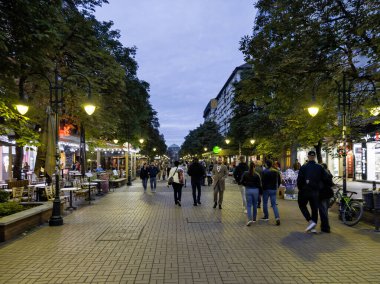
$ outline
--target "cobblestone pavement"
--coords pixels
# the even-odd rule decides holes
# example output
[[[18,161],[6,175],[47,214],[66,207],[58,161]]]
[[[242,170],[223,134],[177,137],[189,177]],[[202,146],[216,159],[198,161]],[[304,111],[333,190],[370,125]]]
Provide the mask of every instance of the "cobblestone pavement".
[[[0,246],[0,283],[380,283],[380,234],[374,233],[373,228],[361,223],[354,227],[348,227],[339,223],[336,213],[331,214],[332,234],[309,234],[302,232],[307,224],[302,218],[295,201],[278,200],[282,226],[275,226],[273,218],[267,223],[259,222],[249,227],[245,226],[246,218],[241,209],[241,196],[236,185],[228,184],[222,211],[213,207],[211,188],[204,187],[201,206],[193,207],[190,187],[184,189],[181,207],[175,206],[171,190],[167,188],[163,182],[159,182],[157,193],[143,193],[139,182],[135,181],[132,187],[122,187],[98,200],[92,205],[86,206],[65,217],[63,226],[57,227],[44,226],[18,239]]]

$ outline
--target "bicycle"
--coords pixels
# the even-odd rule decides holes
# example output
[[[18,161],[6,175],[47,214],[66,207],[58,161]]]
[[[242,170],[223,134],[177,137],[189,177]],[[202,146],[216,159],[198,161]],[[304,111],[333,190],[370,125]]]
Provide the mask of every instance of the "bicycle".
[[[352,195],[357,194],[357,192],[347,191],[348,196],[343,196],[342,191],[344,190],[339,186],[338,189],[334,194],[334,196],[330,200],[330,204],[329,202],[330,208],[335,202],[339,203],[339,216],[345,225],[349,226],[353,226],[357,224],[361,219],[363,215],[363,205],[360,201],[352,199]]]

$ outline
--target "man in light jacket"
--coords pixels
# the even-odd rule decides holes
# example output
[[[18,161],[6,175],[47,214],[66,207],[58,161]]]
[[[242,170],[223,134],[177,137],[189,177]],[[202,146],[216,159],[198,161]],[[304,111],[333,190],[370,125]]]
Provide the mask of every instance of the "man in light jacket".
[[[219,209],[222,209],[222,205],[224,192],[225,188],[225,180],[228,176],[228,170],[226,166],[222,164],[222,157],[218,157],[218,161],[216,166],[215,164],[212,170],[212,174],[213,184],[212,184],[214,191],[214,204],[213,208],[216,208],[219,203]],[[218,197],[218,193],[219,195],[219,200]]]

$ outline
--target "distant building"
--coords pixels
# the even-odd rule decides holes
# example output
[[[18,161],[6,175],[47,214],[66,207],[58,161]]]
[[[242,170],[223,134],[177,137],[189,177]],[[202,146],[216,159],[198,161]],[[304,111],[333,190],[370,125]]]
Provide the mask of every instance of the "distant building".
[[[172,161],[178,161],[179,159],[179,155],[180,147],[178,145],[174,144],[170,146],[169,146],[167,150],[167,153],[171,160]]]
[[[220,129],[220,133],[224,136],[228,133],[230,125],[230,121],[232,117],[233,113],[232,103],[234,95],[234,84],[241,80],[241,75],[243,71],[251,69],[251,65],[246,63],[242,65],[235,68],[218,94],[216,98],[210,100],[205,109],[203,116],[205,121],[213,120],[219,125]]]

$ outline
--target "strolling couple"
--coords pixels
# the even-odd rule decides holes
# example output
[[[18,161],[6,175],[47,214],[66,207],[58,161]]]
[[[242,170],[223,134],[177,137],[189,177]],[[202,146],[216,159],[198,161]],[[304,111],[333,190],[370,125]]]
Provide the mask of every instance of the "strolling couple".
[[[147,163],[144,163],[143,166],[140,171],[140,178],[142,181],[144,192],[145,193],[147,189],[147,185],[148,179],[150,180],[150,184],[151,192],[155,193],[156,192],[157,180],[156,182],[157,176],[157,175],[160,171],[158,167],[153,163],[152,162],[150,166],[147,165]]]
[[[316,228],[318,220],[318,210],[321,220],[321,232],[330,233],[330,228],[328,216],[329,199],[333,196],[333,192],[331,188],[333,184],[331,174],[327,169],[327,165],[324,164],[320,165],[315,162],[315,158],[316,154],[315,151],[308,151],[308,162],[300,168],[297,180],[297,185],[299,190],[298,197],[298,204],[300,209],[308,224],[305,230],[307,232],[316,233]],[[309,204],[311,209],[311,215],[306,205]]]
[[[243,203],[246,207],[247,216],[248,220],[247,227],[256,222],[257,218],[257,211],[260,191],[262,190],[263,194],[263,205],[264,217],[260,219],[264,221],[269,221],[268,200],[270,199],[275,218],[275,222],[278,227],[280,224],[280,219],[276,201],[277,190],[281,182],[281,178],[280,173],[277,169],[273,167],[272,161],[268,160],[266,162],[266,169],[262,171],[261,175],[256,169],[256,165],[252,162],[250,165],[249,170],[247,165],[244,161],[244,157],[240,157],[240,162],[235,171],[234,176],[241,188]],[[253,206],[253,212],[251,211]],[[245,171],[241,174],[244,169]]]

